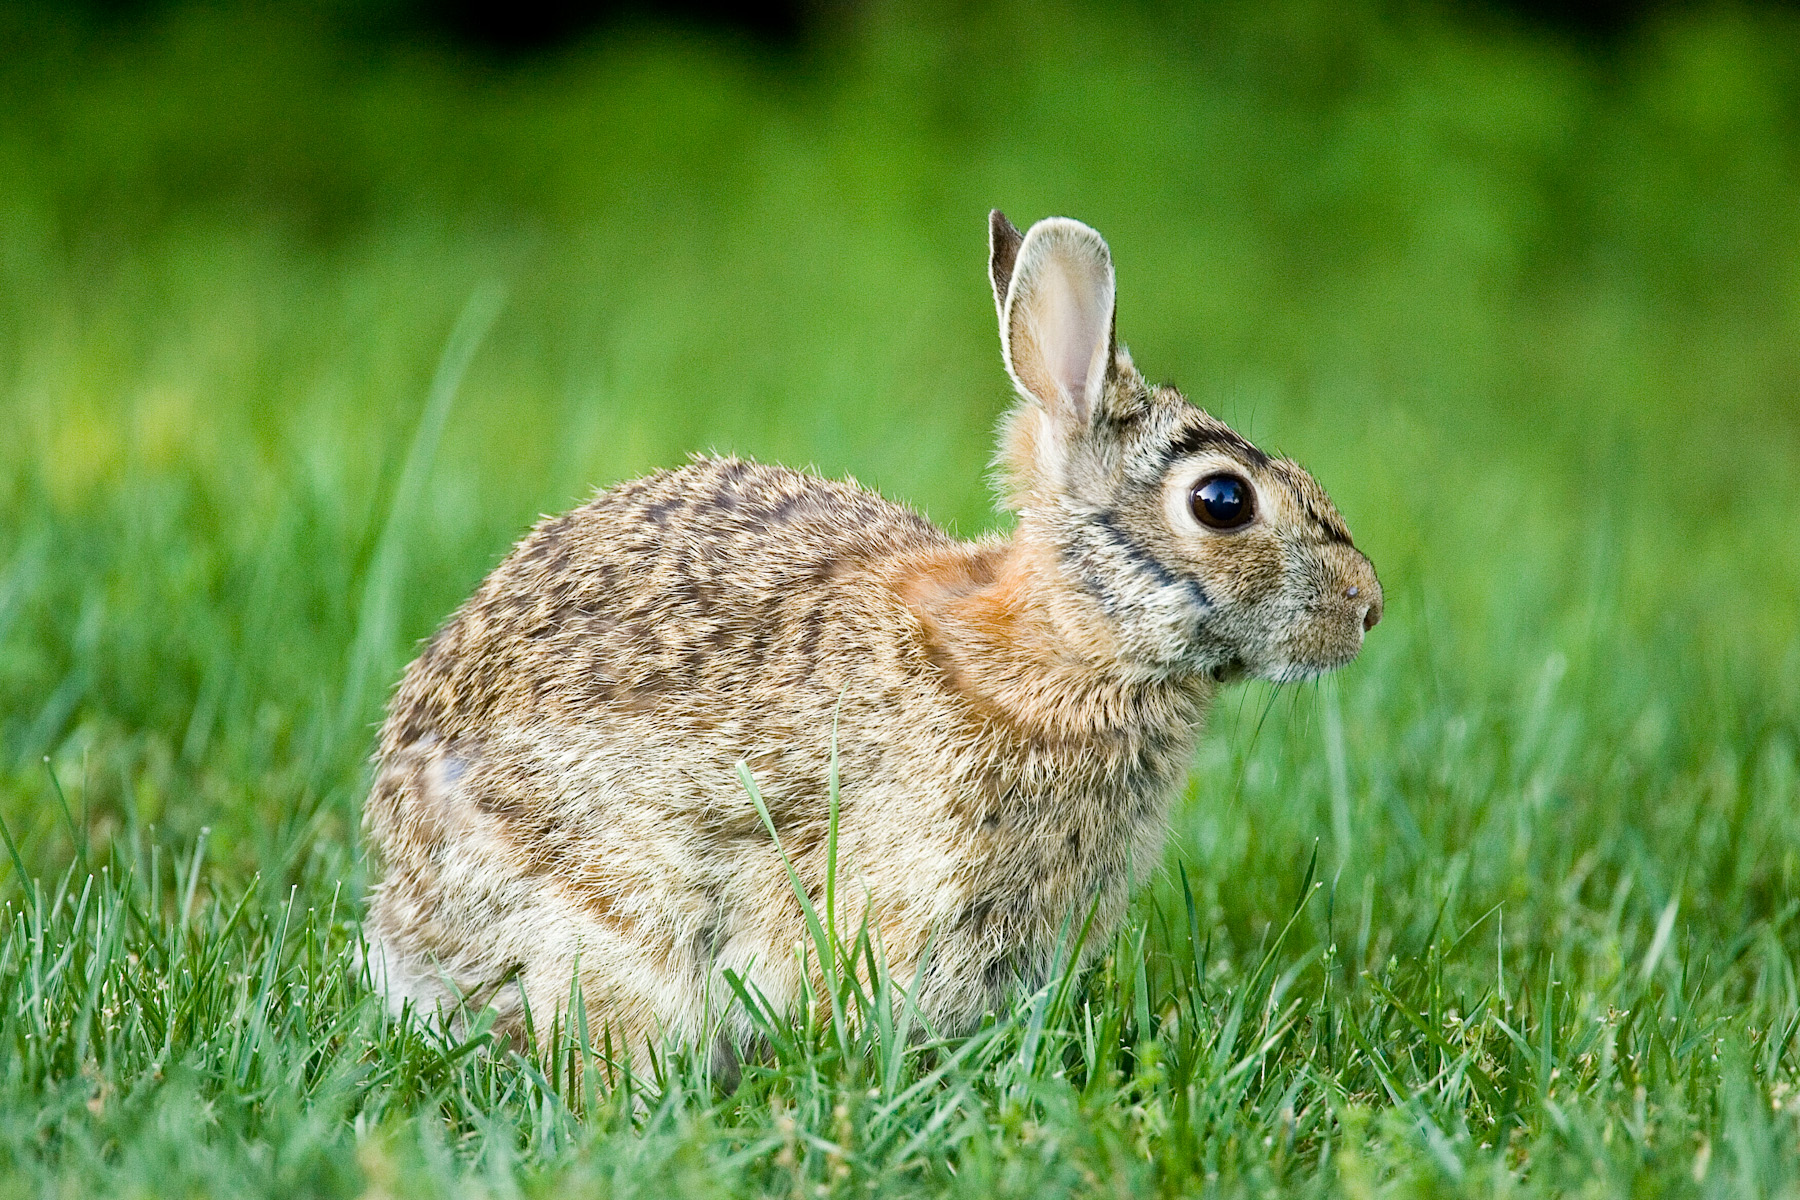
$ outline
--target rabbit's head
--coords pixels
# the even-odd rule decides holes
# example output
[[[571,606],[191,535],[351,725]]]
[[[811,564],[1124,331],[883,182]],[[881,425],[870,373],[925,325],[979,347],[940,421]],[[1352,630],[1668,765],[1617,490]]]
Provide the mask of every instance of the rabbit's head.
[[[1203,673],[1217,680],[1248,676],[1281,681],[1307,678],[1351,661],[1382,612],[1382,592],[1369,560],[1354,547],[1345,523],[1320,485],[1294,461],[1270,456],[1167,386],[1148,386],[1114,336],[1114,274],[1107,245],[1093,229],[1071,219],[1047,218],[1021,234],[996,210],[990,218],[990,264],[1005,364],[1021,398],[1007,418],[997,465],[1009,505],[1019,513],[1021,538],[1036,545],[1061,578],[1057,607],[1062,617],[1127,664],[1155,673]]]

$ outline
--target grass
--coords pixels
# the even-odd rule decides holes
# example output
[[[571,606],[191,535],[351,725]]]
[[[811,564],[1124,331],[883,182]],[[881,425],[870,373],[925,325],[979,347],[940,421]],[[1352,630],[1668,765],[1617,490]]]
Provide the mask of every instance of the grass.
[[[10,9],[0,70],[0,725],[0,804],[10,857],[0,929],[0,1191],[28,1195],[1244,1194],[1793,1194],[1800,1179],[1800,536],[1800,27],[1791,14],[1728,7],[1660,18],[1615,47],[1582,49],[1467,13],[1355,6],[1220,7],[1199,18],[1143,3],[1113,11],[868,9],[788,53],[640,28],[524,66],[348,33],[338,9],[173,11],[101,32]],[[1121,270],[1120,328],[1140,364],[1321,476],[1384,576],[1389,612],[1359,664],[1314,687],[1235,692],[1216,710],[1162,863],[1094,974],[1057,981],[965,1042],[910,1039],[878,1020],[771,1031],[771,1057],[728,1094],[679,1057],[638,1079],[571,1068],[606,1051],[593,1029],[545,1029],[545,1053],[524,1059],[386,1021],[354,965],[363,861],[356,816],[381,695],[410,652],[539,512],[708,446],[848,472],[968,533],[993,522],[982,474],[1005,393],[982,271],[982,214],[998,202],[1017,220],[1068,211],[1108,234]]]

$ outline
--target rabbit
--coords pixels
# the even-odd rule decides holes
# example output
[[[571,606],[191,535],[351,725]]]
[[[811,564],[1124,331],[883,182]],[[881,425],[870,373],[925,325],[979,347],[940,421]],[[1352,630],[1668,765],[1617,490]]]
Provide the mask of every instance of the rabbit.
[[[1301,680],[1349,663],[1382,613],[1382,586],[1322,487],[1295,462],[1268,455],[1168,386],[1148,385],[1114,335],[1115,278],[1108,244],[1084,223],[1050,217],[1021,235],[998,210],[990,214],[989,265],[1004,364],[1018,397],[1002,424],[995,474],[1014,532],[965,542],[855,483],[719,456],[617,485],[533,528],[425,646],[399,683],[382,729],[364,826],[383,871],[364,922],[368,963],[391,1008],[460,1021],[491,1006],[496,1035],[515,1038],[567,1011],[577,985],[591,1030],[633,1056],[686,1047],[729,1067],[755,1045],[756,1025],[728,988],[727,970],[790,1015],[825,1001],[788,864],[822,912],[834,761],[838,783],[837,922],[847,940],[865,927],[931,1032],[962,1033],[1055,973],[1071,924],[1088,923],[1087,956],[1123,918],[1129,882],[1153,871],[1211,699],[1236,679]],[[740,778],[740,765],[754,777],[779,840],[771,836]]]

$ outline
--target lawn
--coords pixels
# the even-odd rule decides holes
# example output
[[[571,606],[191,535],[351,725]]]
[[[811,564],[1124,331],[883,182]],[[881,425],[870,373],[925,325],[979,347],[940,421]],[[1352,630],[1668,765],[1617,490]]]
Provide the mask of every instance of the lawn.
[[[1148,1],[1116,8],[837,8],[798,46],[634,25],[548,55],[498,60],[358,22],[350,5],[172,7],[97,25],[26,4],[0,18],[0,683],[0,1195],[73,1196],[1548,1194],[1800,1194],[1800,16],[1738,5],[1670,14],[1597,44],[1459,7],[1225,4],[1198,16]],[[1357,664],[1316,685],[1228,691],[1200,747],[1167,853],[1094,973],[1057,981],[963,1042],[908,1038],[878,1020],[785,1031],[731,1093],[679,1056],[631,1078],[594,1067],[596,1031],[548,1026],[527,1058],[389,1022],[354,959],[367,863],[356,833],[375,721],[406,658],[532,521],[612,482],[716,448],[855,477],[967,534],[996,525],[984,473],[1006,396],[984,271],[986,210],[998,204],[1019,222],[1066,212],[1107,234],[1120,272],[1119,329],[1139,365],[1321,478],[1384,578],[1388,611]]]

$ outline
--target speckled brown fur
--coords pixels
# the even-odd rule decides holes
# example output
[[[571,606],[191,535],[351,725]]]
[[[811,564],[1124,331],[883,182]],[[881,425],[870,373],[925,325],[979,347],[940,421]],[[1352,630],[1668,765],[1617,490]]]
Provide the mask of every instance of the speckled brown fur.
[[[818,999],[797,958],[804,926],[780,856],[735,775],[740,761],[754,772],[787,854],[815,898],[823,889],[833,731],[841,781],[839,920],[849,935],[868,917],[898,980],[922,979],[920,1008],[940,1031],[955,1032],[1047,975],[1064,925],[1096,912],[1096,946],[1124,911],[1128,881],[1156,869],[1166,817],[1218,681],[1247,673],[1293,679],[1347,662],[1380,611],[1380,587],[1321,488],[1295,464],[1268,457],[1168,388],[1148,388],[1112,339],[1112,271],[1104,242],[1076,222],[1044,221],[1022,236],[995,213],[990,260],[1007,366],[1022,394],[1002,436],[1001,485],[1020,518],[1011,538],[965,543],[855,484],[729,458],[709,458],[615,487],[533,529],[409,666],[390,707],[364,820],[385,871],[366,920],[371,966],[391,999],[453,1018],[475,1004],[497,1007],[501,1032],[517,1032],[525,998],[540,1021],[565,1005],[577,977],[591,1018],[628,1048],[707,1039],[741,1050],[752,1030],[725,1002],[728,968],[789,1009]],[[1223,469],[1245,478],[1256,494],[1257,520],[1228,535],[1204,529],[1181,508],[1195,479]]]

